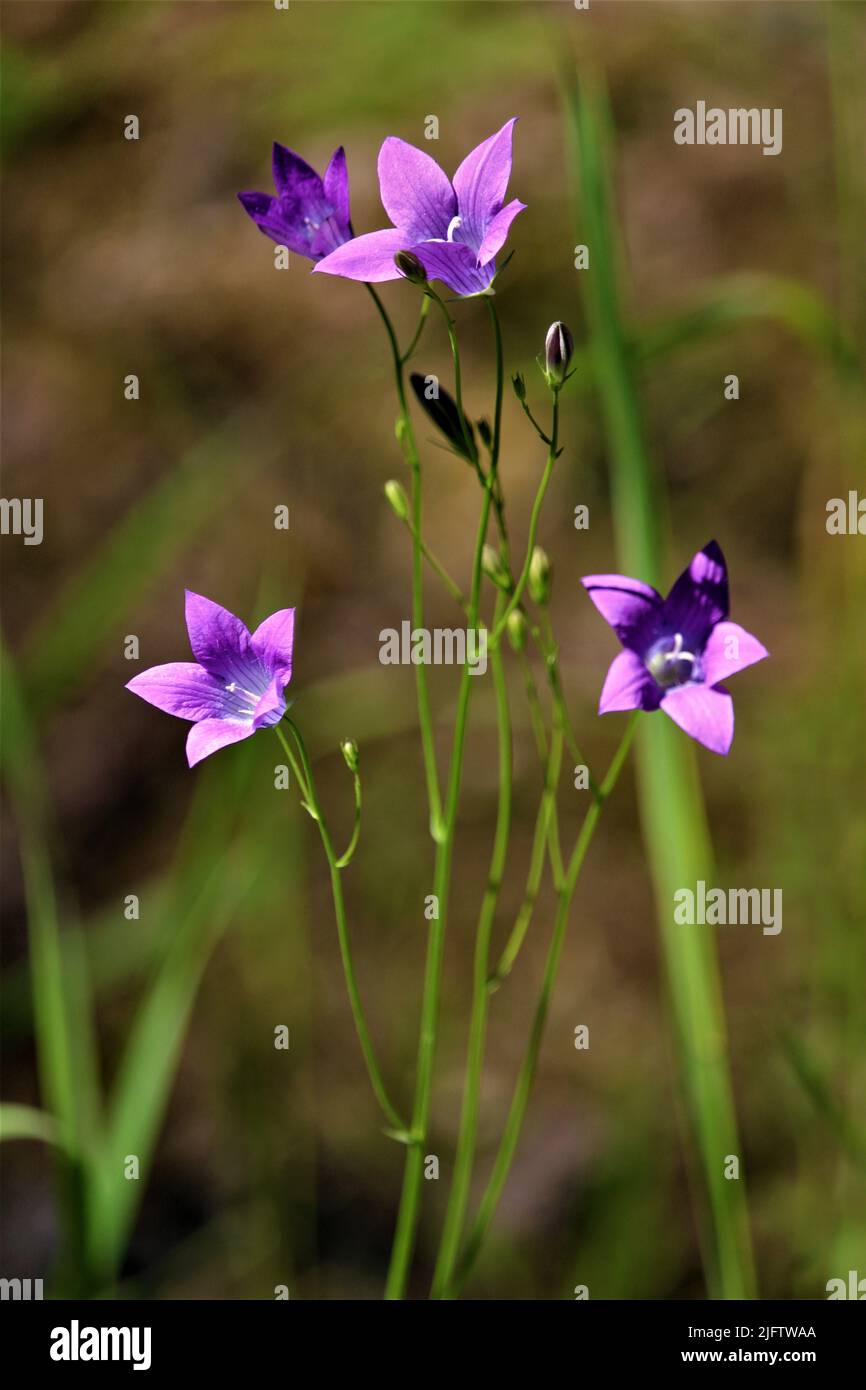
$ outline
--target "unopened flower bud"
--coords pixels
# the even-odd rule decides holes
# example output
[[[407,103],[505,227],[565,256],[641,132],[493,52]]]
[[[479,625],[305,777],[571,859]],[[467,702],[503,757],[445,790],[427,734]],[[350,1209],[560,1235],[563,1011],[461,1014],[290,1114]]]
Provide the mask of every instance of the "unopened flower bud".
[[[409,516],[409,502],[404,489],[398,481],[392,479],[386,482],[384,489],[385,495],[396,516],[402,521],[407,521]]]
[[[415,284],[425,284],[427,280],[427,275],[423,265],[418,257],[409,250],[400,250],[395,254],[394,259],[396,267],[406,279]]]
[[[512,377],[512,384],[514,392],[518,400],[523,403],[526,397],[526,389],[524,377],[521,373],[515,373]]]
[[[527,583],[531,598],[538,606],[546,606],[549,601],[552,577],[552,568],[547,554],[540,546],[536,546],[533,550],[529,568]]]
[[[352,774],[356,773],[359,765],[359,752],[357,744],[354,739],[344,739],[340,745],[340,749],[347,767]]]
[[[489,449],[492,444],[492,433],[489,421],[485,418],[477,420],[477,427],[479,435],[485,447]]]
[[[522,612],[515,607],[508,616],[506,628],[509,640],[514,651],[519,653],[525,649],[528,629],[526,620]]]
[[[561,386],[568,372],[568,368],[573,355],[574,345],[572,334],[566,325],[560,321],[555,321],[549,328],[545,342],[545,374],[549,384],[553,387]]]
[[[503,566],[498,552],[491,545],[484,545],[482,553],[482,571],[496,586],[505,591],[509,590],[511,586],[509,574]]]

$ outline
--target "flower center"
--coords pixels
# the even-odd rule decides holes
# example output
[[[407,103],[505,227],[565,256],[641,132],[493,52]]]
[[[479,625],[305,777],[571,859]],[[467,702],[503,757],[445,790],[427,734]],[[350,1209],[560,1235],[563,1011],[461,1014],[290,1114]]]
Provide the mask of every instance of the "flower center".
[[[682,633],[676,633],[673,638],[669,636],[659,639],[650,649],[645,659],[645,665],[659,686],[666,688],[683,684],[695,677],[697,668],[697,659],[696,655],[683,649],[684,641]]]

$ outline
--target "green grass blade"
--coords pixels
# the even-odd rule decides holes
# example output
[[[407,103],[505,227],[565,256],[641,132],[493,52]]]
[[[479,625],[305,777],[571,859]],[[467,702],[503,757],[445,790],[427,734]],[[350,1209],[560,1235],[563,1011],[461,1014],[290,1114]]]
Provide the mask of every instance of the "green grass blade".
[[[683,735],[662,718],[644,718],[638,737],[637,768],[642,827],[653,879],[682,1091],[699,1162],[696,1167],[700,1193],[698,1213],[708,1290],[712,1297],[741,1298],[754,1296],[755,1284],[743,1182],[724,1179],[725,1155],[740,1153],[730,1076],[715,942],[709,934],[674,928],[673,895],[676,888],[711,877],[712,854],[693,752]],[[579,277],[586,293],[599,391],[609,446],[612,500],[620,565],[625,572],[657,584],[663,574],[663,496],[645,444],[619,296],[619,252],[609,181],[609,119],[605,93],[599,82],[566,78],[567,121],[577,179],[579,239],[590,245],[590,268]]]

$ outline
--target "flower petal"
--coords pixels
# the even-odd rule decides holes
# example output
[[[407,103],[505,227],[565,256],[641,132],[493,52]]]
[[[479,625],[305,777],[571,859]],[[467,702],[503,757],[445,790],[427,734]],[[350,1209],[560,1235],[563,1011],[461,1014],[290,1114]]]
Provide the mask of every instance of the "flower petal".
[[[340,146],[335,151],[326,169],[323,180],[324,193],[328,202],[333,208],[338,221],[348,228],[350,221],[350,207],[348,174],[344,147]]]
[[[723,554],[716,541],[711,541],[695,555],[687,568],[677,580],[665,601],[663,619],[665,628],[682,634],[687,648],[697,652],[701,651],[713,627],[728,616],[729,604],[727,569]]]
[[[491,283],[495,268],[492,262],[483,267],[479,267],[475,253],[469,246],[463,243],[442,241],[425,241],[414,245],[409,248],[421,261],[428,279],[442,281],[459,296],[470,296],[484,292]]]
[[[454,176],[453,185],[466,239],[479,251],[491,222],[502,207],[512,167],[512,131],[517,118],[512,118],[500,130],[476,147],[461,163]]]
[[[514,219],[527,206],[516,198],[505,207],[500,210],[488,225],[478,251],[478,260],[480,265],[484,266],[496,255],[506,241],[510,226]]]
[[[283,692],[287,682],[282,674],[278,673],[272,680],[256,705],[252,724],[254,731],[264,726],[271,726],[277,724],[285,712],[287,707]]]
[[[186,752],[189,766],[193,767],[203,759],[223,747],[250,737],[254,731],[253,723],[213,718],[208,718],[193,725],[188,734],[186,745]]]
[[[339,247],[313,266],[313,271],[374,283],[402,278],[394,262],[394,257],[399,250],[407,249],[407,240],[405,234],[395,229],[385,229],[356,237]]]
[[[278,611],[266,618],[257,628],[251,638],[252,651],[269,673],[278,674],[283,678],[283,683],[287,684],[291,678],[295,611],[294,607]]]
[[[733,739],[734,727],[733,701],[729,693],[722,687],[711,688],[704,684],[686,684],[668,690],[661,698],[661,708],[674,722],[690,736],[716,754],[727,755]]]
[[[598,610],[613,629],[624,646],[642,655],[649,644],[662,611],[663,601],[656,590],[640,581],[616,574],[602,574],[583,577],[581,581]]]
[[[736,623],[728,621],[718,623],[711,632],[704,648],[701,661],[703,678],[706,684],[712,686],[741,670],[767,657],[769,653],[756,638]]]
[[[235,681],[241,685],[255,690],[257,685],[264,688],[268,675],[261,670],[251,648],[251,636],[245,624],[229,611],[205,597],[187,590],[185,608],[186,620],[191,649],[198,662],[207,671],[226,682]]]
[[[449,225],[457,210],[457,197],[445,173],[431,156],[397,137],[388,137],[383,143],[378,156],[378,171],[381,201],[393,223],[411,240],[446,237]]]
[[[139,673],[127,683],[126,688],[164,712],[189,720],[206,719],[220,710],[224,693],[223,685],[196,663],[176,662],[157,666]]]
[[[641,660],[634,652],[626,650],[617,655],[609,668],[599,702],[599,715],[614,711],[636,709],[653,710],[658,708],[660,692],[658,687]]]
[[[313,168],[295,152],[274,141],[272,152],[272,163],[274,183],[279,195],[286,196],[298,201],[307,201],[311,199],[318,203],[322,201],[324,192],[322,180]]]

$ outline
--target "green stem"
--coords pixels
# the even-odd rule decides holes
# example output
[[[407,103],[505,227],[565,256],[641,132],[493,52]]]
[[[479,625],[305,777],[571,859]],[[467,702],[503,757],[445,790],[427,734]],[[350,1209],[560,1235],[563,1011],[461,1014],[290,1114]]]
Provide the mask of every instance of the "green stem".
[[[473,968],[473,991],[465,1078],[455,1165],[431,1292],[431,1298],[440,1298],[451,1277],[458,1252],[467,1206],[476,1146],[479,1101],[489,1003],[488,978],[491,933],[507,854],[511,821],[512,783],[512,740],[506,683],[501,648],[494,648],[491,654],[491,668],[496,702],[499,737],[499,792],[496,825],[488,879],[476,932]]]
[[[571,901],[583,863],[605,801],[614,788],[635,731],[638,711],[630,717],[625,732],[598,793],[587,812],[570,859],[559,899],[553,933],[545,966],[541,991],[534,1017],[528,1045],[521,1068],[502,1138],[487,1187],[482,1198],[477,1216],[446,1297],[453,1298],[457,1296],[470,1273],[489,1229],[510,1170],[522,1127],[535,1075],[541,1043],[565,937]]]
[[[401,355],[395,332],[381,299],[371,284],[367,288],[384,324],[391,349],[400,416],[400,430],[412,479],[410,504],[411,508],[413,548],[412,565],[412,622],[415,630],[424,628],[422,529],[422,478],[420,462],[406,397],[404,365],[410,354]],[[428,797],[430,833],[435,842],[440,843],[443,835],[442,810],[426,669],[420,662],[414,666],[420,731]],[[419,337],[426,311],[422,304],[422,319],[412,345],[412,351]]]
[[[280,725],[274,727],[294,773],[302,787],[306,786],[306,804],[317,824],[329,867],[334,908],[342,963],[353,1016],[362,1052],[374,1094],[390,1125],[397,1131],[405,1132],[405,1123],[391,1102],[378,1064],[369,1032],[357,982],[349,937],[339,864],[316,792],[311,765],[300,731],[287,715],[284,721],[291,730],[297,746],[303,773]]]
[[[488,993],[496,990],[512,969],[528,929],[538,894],[545,861],[545,851],[550,835],[551,824],[560,774],[564,741],[561,722],[557,717],[552,735],[543,791],[536,823],[525,894],[512,930],[496,968],[487,981]],[[554,865],[554,879],[558,892],[565,878],[561,861],[557,871]]]
[[[424,1158],[423,1150],[428,1128],[440,1004],[442,965],[454,842],[470,696],[474,679],[467,664],[463,668],[459,690],[444,817],[444,834],[437,843],[433,889],[439,912],[431,923],[426,958],[410,1147],[407,1151],[401,1195],[385,1293],[388,1301],[404,1298],[417,1232]],[[468,617],[469,628],[478,627],[482,573],[481,564],[493,496],[489,485],[484,490],[473,560]],[[467,432],[463,415],[459,352],[454,326],[444,305],[432,292],[445,317],[454,360],[456,401]]]
[[[336,868],[342,869],[348,866],[354,855],[358,842],[360,834],[362,807],[362,790],[360,776],[357,770],[353,775],[355,807],[355,815],[352,834],[347,848],[336,862]]]
[[[498,643],[511,612],[515,609],[520,601],[528,579],[529,571],[536,540],[541,510],[556,460],[558,452],[559,408],[559,393],[554,389],[553,400],[551,442],[542,477],[532,507],[525,560],[518,580],[507,606],[491,635],[490,644],[495,647]]]

